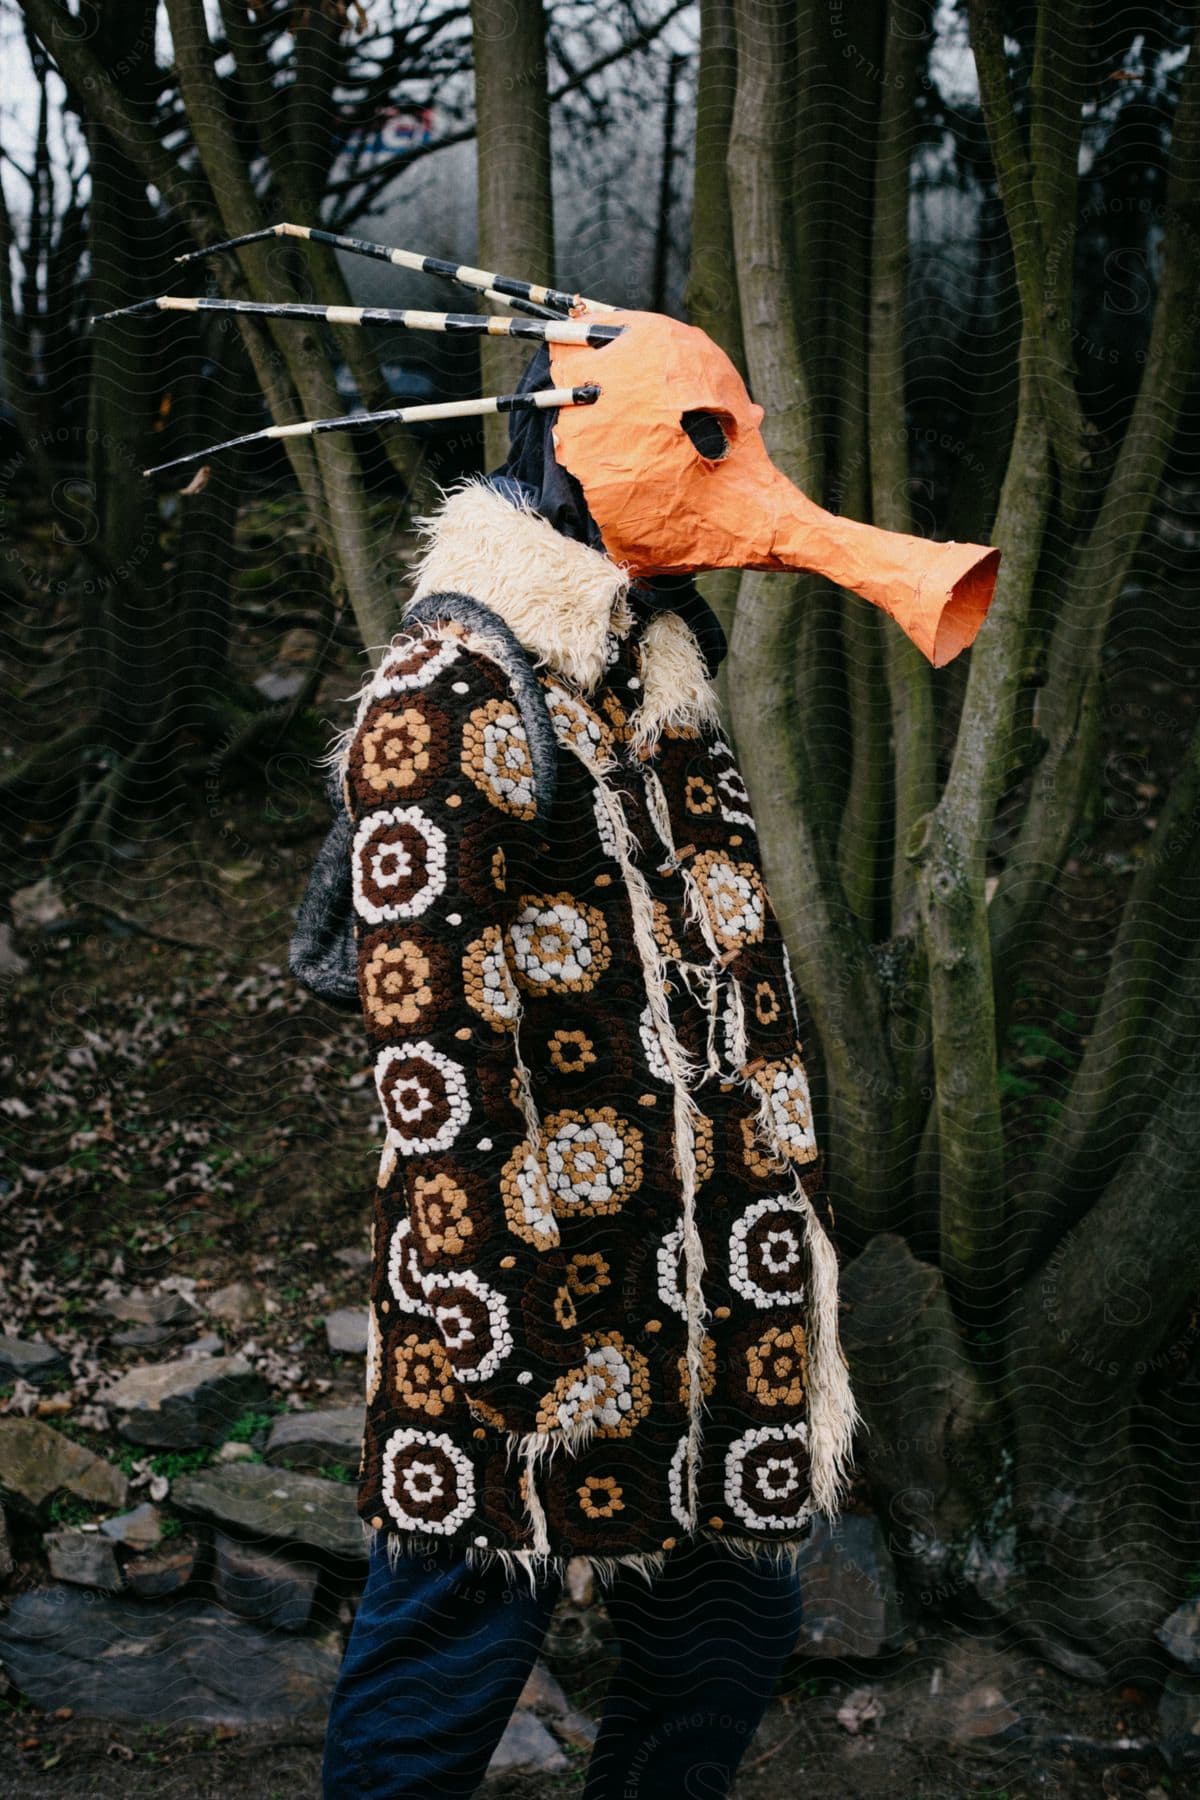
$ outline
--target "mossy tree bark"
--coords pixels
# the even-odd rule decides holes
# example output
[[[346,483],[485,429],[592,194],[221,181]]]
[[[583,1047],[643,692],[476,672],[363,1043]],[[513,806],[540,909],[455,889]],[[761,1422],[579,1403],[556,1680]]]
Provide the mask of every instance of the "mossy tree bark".
[[[1004,551],[995,600],[945,717],[957,721],[944,781],[934,757],[948,687],[893,626],[844,596],[838,633],[845,662],[850,779],[840,786],[787,671],[818,586],[801,575],[744,577],[733,623],[728,693],[774,895],[821,1042],[829,1091],[826,1162],[845,1249],[846,1346],[868,1424],[863,1461],[899,1553],[922,1580],[961,1592],[989,1538],[1008,1542],[1007,1602],[1062,1666],[1100,1672],[1144,1655],[1197,1550],[1198,1522],[1179,1497],[1197,1473],[1184,1389],[1194,1360],[1198,1065],[1187,1027],[1200,993],[1196,805],[1200,735],[1192,742],[1126,904],[1095,1029],[1032,1177],[1014,1180],[1001,1105],[999,1047],[1034,926],[1079,826],[1095,764],[1104,634],[1158,494],[1198,349],[1200,266],[1200,47],[1194,39],[1180,82],[1169,171],[1162,267],[1144,373],[1127,429],[1103,457],[1077,394],[1070,327],[1089,12],[1083,4],[1038,14],[1026,110],[1016,107],[997,0],[970,0],[970,33],[1021,321],[1006,376],[1016,399],[993,430],[995,451],[972,498],[974,534]],[[849,68],[831,81],[826,8],[736,0],[737,91],[727,156],[746,363],[774,459],[811,496],[890,529],[912,530],[904,387],[908,185],[923,39],[898,3],[840,22]],[[852,120],[868,181],[830,173],[841,230],[833,254],[790,175],[785,142],[838,138]],[[833,292],[841,346],[821,333],[822,297]],[[802,45],[823,77],[818,94],[799,77]],[[1145,1192],[1154,1192],[1155,1229],[1146,1231]],[[832,418],[813,420],[817,389]]]

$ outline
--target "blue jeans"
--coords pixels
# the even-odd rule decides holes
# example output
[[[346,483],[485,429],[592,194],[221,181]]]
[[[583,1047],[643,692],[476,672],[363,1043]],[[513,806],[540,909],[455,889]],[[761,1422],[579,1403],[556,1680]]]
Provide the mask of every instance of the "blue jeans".
[[[563,1582],[555,1577],[535,1596],[525,1575],[512,1582],[497,1564],[482,1571],[447,1553],[402,1557],[393,1571],[383,1550],[376,1549],[335,1691],[325,1741],[323,1800],[465,1800],[477,1791],[540,1648]],[[726,1795],[796,1639],[802,1616],[799,1575],[738,1558],[703,1540],[684,1540],[652,1580],[623,1568],[600,1590],[620,1650],[581,1800],[719,1800]]]

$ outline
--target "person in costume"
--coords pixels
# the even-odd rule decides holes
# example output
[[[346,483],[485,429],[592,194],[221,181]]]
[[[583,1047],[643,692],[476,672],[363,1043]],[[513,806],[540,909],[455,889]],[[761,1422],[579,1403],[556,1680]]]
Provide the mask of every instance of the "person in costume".
[[[886,611],[937,666],[971,644],[991,603],[999,552],[984,545],[933,543],[834,517],[810,501],[769,461],[757,407],[729,359],[703,332],[677,321],[408,256],[524,310],[514,320],[445,315],[459,329],[499,329],[541,341],[516,394],[477,404],[511,413],[511,451],[502,471],[454,487],[425,526],[414,595],[326,762],[335,818],[303,899],[289,955],[293,973],[316,994],[360,1012],[372,1050],[384,1137],[375,1190],[360,1512],[371,1540],[370,1573],[332,1704],[323,1777],[326,1800],[474,1794],[531,1670],[570,1563],[589,1567],[601,1585],[620,1654],[583,1792],[586,1800],[726,1794],[796,1637],[802,1605],[798,1566],[817,1514],[835,1519],[850,1477],[858,1414],[838,1333],[839,1254],[814,1131],[792,967],[763,871],[752,807],[713,687],[726,636],[691,577],[716,567],[818,570]],[[401,262],[408,254],[283,227]],[[280,429],[347,429],[371,416]]]

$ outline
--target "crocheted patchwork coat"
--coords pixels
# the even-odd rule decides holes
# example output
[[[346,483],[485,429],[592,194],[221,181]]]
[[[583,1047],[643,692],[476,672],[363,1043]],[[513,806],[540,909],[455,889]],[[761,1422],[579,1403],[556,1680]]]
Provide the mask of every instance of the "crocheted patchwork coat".
[[[432,523],[416,593],[331,758],[348,816],[355,982],[373,1057],[384,1138],[377,1179],[360,1515],[398,1554],[448,1542],[476,1566],[496,1559],[530,1578],[582,1556],[603,1580],[618,1562],[652,1570],[687,1535],[719,1540],[737,1554],[794,1560],[817,1511],[836,1514],[850,1475],[856,1408],[838,1335],[838,1258],[814,1135],[789,955],[764,880],[751,808],[693,632],[673,611],[637,618],[620,567],[479,482],[453,492]]]

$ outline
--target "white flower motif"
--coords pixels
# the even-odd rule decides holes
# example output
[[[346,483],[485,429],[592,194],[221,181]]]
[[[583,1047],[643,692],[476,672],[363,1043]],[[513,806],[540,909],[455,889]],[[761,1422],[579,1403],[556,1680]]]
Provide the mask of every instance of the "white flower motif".
[[[579,698],[569,693],[555,682],[544,684],[551,718],[559,742],[566,745],[587,761],[595,761],[602,751],[607,751],[609,733],[602,719]]]
[[[605,855],[614,860],[618,860],[618,848],[615,833],[607,805],[598,786],[593,793],[592,805],[601,847]]]
[[[475,1504],[475,1483],[471,1462],[447,1434],[406,1428],[392,1434],[384,1447],[382,1489],[384,1504],[400,1528],[449,1536],[471,1515]]]
[[[427,686],[458,659],[461,653],[460,644],[451,638],[443,638],[433,651],[406,671],[401,665],[412,658],[423,642],[430,641],[419,638],[394,640],[395,651],[384,658],[370,692],[375,697],[390,697],[405,691]]]
[[[595,976],[590,920],[585,912],[568,901],[559,900],[547,904],[534,901],[524,906],[509,928],[516,967],[531,984],[559,990],[561,984],[591,986]]]
[[[792,1498],[804,1490],[807,1480],[807,1427],[802,1421],[788,1426],[767,1426],[753,1429],[736,1440],[727,1453],[725,1468],[725,1499],[732,1510],[746,1525],[759,1530],[793,1530],[810,1516],[815,1507],[811,1498],[797,1508]],[[764,1445],[778,1444],[778,1454],[761,1454]]]
[[[633,1404],[633,1373],[628,1361],[615,1346],[609,1344],[589,1348],[585,1361],[585,1373],[572,1383],[560,1399],[555,1409],[557,1424],[567,1429],[580,1418],[593,1417],[599,1426],[610,1428],[620,1425]]]
[[[399,1308],[406,1313],[429,1317],[428,1309],[424,1299],[425,1277],[421,1268],[418,1245],[412,1230],[411,1220],[406,1216],[399,1221],[392,1234],[388,1250],[388,1279],[391,1292]]]
[[[639,1017],[639,1034],[651,1074],[656,1079],[670,1084],[672,1078],[670,1066],[663,1051],[661,1037],[655,1021],[651,1004],[647,1002]]]
[[[423,1039],[383,1047],[375,1064],[375,1077],[388,1139],[402,1155],[426,1155],[449,1149],[469,1120],[471,1109],[465,1069]]]
[[[672,1457],[668,1473],[669,1502],[672,1515],[679,1525],[690,1530],[694,1524],[687,1510],[685,1494],[686,1463],[689,1439],[686,1435],[680,1440]]]
[[[705,852],[697,858],[694,866],[716,934],[727,947],[732,948],[759,941],[763,934],[765,915],[765,890],[757,872],[750,863],[736,863],[721,852]]]
[[[490,1378],[515,1348],[507,1302],[501,1293],[480,1279],[471,1269],[452,1274],[431,1274],[425,1278],[425,1292],[456,1378],[464,1382],[479,1382]],[[478,1304],[473,1308],[464,1296],[472,1296]],[[438,1299],[439,1292],[448,1297]]]
[[[475,980],[468,978],[465,988],[466,999],[475,1011],[490,1022],[513,1023],[520,1015],[520,997],[505,953],[503,939],[499,927],[491,927],[485,937],[470,943],[464,957],[464,965],[471,966],[478,957],[478,987]]]
[[[513,704],[496,713],[483,723],[482,768],[496,795],[503,803],[515,809],[524,808],[533,802],[534,786],[530,746],[519,709]]]
[[[720,812],[724,820],[729,823],[746,825],[753,830],[755,824],[750,805],[750,798],[742,776],[735,766],[716,773],[716,782]]]
[[[807,1077],[800,1054],[794,1053],[783,1062],[770,1063],[754,1077],[757,1085],[769,1093],[772,1128],[781,1151],[794,1162],[811,1162],[817,1154],[817,1144]]]
[[[657,1250],[657,1288],[659,1300],[687,1319],[687,1304],[679,1284],[679,1265],[683,1241],[683,1228],[681,1224],[664,1237]]]
[[[623,1134],[603,1117],[585,1121],[570,1119],[547,1138],[544,1154],[548,1185],[564,1213],[581,1206],[607,1213],[617,1209],[623,1198],[628,1179],[626,1168],[626,1144]]]
[[[510,1186],[505,1191],[509,1229],[523,1241],[544,1249],[560,1242],[559,1228],[553,1211],[551,1194],[543,1168],[531,1146],[513,1175],[512,1184],[516,1191],[516,1207],[509,1206]]]
[[[733,1288],[760,1308],[800,1304],[806,1296],[802,1276],[806,1266],[802,1208],[791,1195],[768,1195],[752,1203],[733,1224],[730,1241],[729,1279]]]
[[[352,885],[355,909],[370,924],[416,917],[424,913],[445,889],[447,858],[445,832],[418,807],[414,805],[368,813],[357,825],[352,852]],[[394,899],[380,898],[390,893],[397,895]]]

